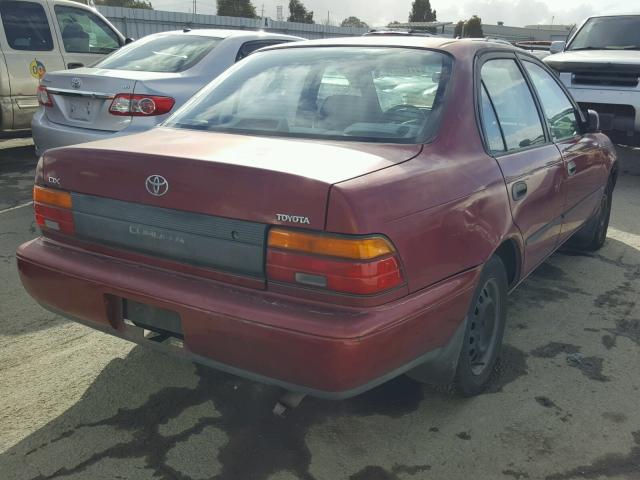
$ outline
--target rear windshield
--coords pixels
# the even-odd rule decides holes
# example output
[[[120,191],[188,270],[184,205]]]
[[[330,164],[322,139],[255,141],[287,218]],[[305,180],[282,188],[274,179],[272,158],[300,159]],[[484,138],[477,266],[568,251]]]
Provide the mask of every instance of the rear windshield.
[[[252,55],[235,66],[205,88],[164,124],[170,127],[224,132],[312,138],[344,139],[362,141],[403,143],[422,143],[433,137],[441,116],[442,104],[451,69],[451,58],[439,52],[417,49],[370,47],[311,47],[268,50]]]
[[[614,17],[601,17],[589,19],[575,36],[568,49],[569,50],[607,49],[614,50],[640,50],[640,16],[618,16]]]
[[[222,40],[221,38],[191,35],[168,35],[146,39],[142,38],[124,47],[93,66],[97,68],[134,71],[165,72],[173,73],[184,71],[194,66]]]

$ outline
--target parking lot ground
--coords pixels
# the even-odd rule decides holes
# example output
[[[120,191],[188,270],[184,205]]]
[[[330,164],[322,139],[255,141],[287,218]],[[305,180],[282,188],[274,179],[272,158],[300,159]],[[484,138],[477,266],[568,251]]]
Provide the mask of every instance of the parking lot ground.
[[[0,136],[0,211],[22,204],[30,200],[33,183],[34,174],[34,170],[37,163],[31,138],[22,138],[2,139]],[[0,226],[0,233],[4,230]]]
[[[28,201],[31,176],[35,160],[27,147],[0,144],[1,193],[0,222],[0,456],[0,479],[192,479],[285,480],[536,479],[559,480],[588,479],[640,480],[640,152],[621,150],[622,174],[616,190],[609,238],[604,248],[594,255],[559,251],[511,296],[503,360],[490,391],[470,400],[415,383],[402,377],[349,401],[333,402],[308,398],[284,420],[270,414],[281,390],[247,381],[150,351],[65,320],[41,309],[23,290],[16,274],[14,251],[19,244],[37,235],[29,206],[5,210]]]

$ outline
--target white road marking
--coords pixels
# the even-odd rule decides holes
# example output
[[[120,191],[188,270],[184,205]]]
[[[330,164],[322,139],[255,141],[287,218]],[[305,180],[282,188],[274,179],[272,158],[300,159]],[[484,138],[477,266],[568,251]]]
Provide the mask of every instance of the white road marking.
[[[632,233],[619,230],[609,226],[608,233],[608,237],[612,238],[628,245],[636,249],[640,250],[640,235]]]
[[[0,210],[0,214],[6,213],[11,211],[29,206],[33,204],[33,203],[31,200],[30,202],[20,205],[9,208],[8,209]]]

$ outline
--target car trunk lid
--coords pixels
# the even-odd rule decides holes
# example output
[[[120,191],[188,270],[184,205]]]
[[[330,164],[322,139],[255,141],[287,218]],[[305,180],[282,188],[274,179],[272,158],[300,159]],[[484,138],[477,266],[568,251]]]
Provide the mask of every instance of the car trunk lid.
[[[420,145],[389,145],[268,138],[164,128],[123,138],[113,141],[101,141],[47,152],[44,157],[44,181],[73,192],[76,232],[92,241],[144,252],[157,256],[245,275],[263,276],[266,230],[269,223],[321,230],[325,228],[327,202],[330,189],[333,184],[388,167],[414,157],[422,150]]]
[[[176,76],[171,74],[100,69],[94,68],[83,68],[52,73],[48,73],[42,83],[48,90],[53,100],[53,106],[45,109],[47,119],[54,123],[75,127],[114,132],[122,130],[131,123],[131,116],[119,116],[113,115],[108,111],[114,97],[119,93],[133,93],[138,89],[144,89],[142,85],[145,81],[161,79],[167,76]]]

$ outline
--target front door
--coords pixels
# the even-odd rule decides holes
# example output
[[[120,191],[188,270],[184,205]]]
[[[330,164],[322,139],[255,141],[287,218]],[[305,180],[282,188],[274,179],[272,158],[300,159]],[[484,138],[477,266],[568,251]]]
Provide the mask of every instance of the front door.
[[[607,174],[605,164],[599,160],[600,151],[597,139],[593,135],[581,132],[577,110],[565,92],[559,85],[555,77],[542,66],[526,59],[523,64],[537,92],[552,139],[557,146],[564,159],[566,186],[566,198],[563,210],[563,220],[561,241],[565,240],[572,234],[592,215],[599,205]]]
[[[56,26],[62,42],[62,54],[64,58],[66,68],[77,68],[85,66],[91,66],[108,54],[120,48],[120,39],[110,26],[101,18],[93,12],[86,8],[64,5],[52,5],[53,12],[56,22]]]
[[[491,58],[482,63],[480,91],[482,124],[487,147],[496,159],[503,173],[510,201],[513,220],[521,232],[525,243],[524,274],[528,274],[556,248],[561,230],[561,214],[564,203],[564,165],[559,151],[548,139],[534,97],[514,55],[507,58]]]
[[[8,86],[2,81],[2,124],[4,129],[22,129],[29,128],[31,119],[37,107],[36,91],[39,81],[47,71],[61,70],[64,66],[56,36],[53,32],[51,19],[45,6],[40,2],[1,0],[0,5],[0,46],[5,59],[9,76]]]

